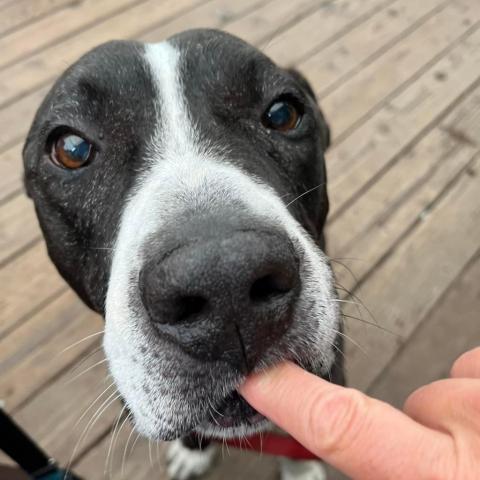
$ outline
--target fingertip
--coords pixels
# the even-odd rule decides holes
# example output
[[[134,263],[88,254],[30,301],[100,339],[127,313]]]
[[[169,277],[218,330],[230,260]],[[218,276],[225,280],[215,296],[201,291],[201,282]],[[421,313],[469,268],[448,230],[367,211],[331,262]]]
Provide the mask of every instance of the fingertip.
[[[239,393],[247,399],[250,397],[268,395],[276,385],[278,385],[279,381],[282,377],[282,372],[285,367],[285,364],[281,364],[266,370],[250,374],[245,381],[238,389]]]
[[[466,352],[459,357],[454,363],[450,371],[450,377],[455,378],[480,378],[480,347],[478,347]]]

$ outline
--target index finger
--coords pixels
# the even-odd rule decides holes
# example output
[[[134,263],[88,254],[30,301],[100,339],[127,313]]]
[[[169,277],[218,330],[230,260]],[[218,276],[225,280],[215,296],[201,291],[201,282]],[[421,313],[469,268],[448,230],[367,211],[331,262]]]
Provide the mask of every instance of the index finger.
[[[356,390],[336,386],[309,373],[290,363],[285,363],[263,374],[251,375],[240,389],[240,393],[255,408],[293,436],[301,443],[324,460],[355,479],[434,478],[436,473],[442,478],[448,478],[447,471],[455,465],[453,459],[454,451],[452,439],[446,434],[432,430],[417,423],[401,412],[385,403],[369,397]]]

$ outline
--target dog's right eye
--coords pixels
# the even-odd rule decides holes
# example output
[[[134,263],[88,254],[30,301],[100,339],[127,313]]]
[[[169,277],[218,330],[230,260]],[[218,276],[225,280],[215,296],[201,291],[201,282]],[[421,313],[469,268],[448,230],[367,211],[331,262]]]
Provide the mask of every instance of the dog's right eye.
[[[50,159],[57,165],[67,169],[77,169],[87,164],[90,160],[93,154],[93,145],[85,139],[73,133],[66,133],[56,138],[51,144]]]

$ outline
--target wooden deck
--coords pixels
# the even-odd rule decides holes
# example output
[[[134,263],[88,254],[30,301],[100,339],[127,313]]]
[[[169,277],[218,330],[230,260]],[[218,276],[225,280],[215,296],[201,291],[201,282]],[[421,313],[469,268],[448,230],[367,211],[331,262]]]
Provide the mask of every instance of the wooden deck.
[[[71,348],[64,348],[102,329],[102,320],[87,310],[62,281],[47,258],[31,203],[22,189],[21,147],[34,111],[56,76],[87,49],[112,38],[132,38],[156,42],[181,29],[206,26],[225,29],[255,44],[281,64],[297,66],[311,80],[333,129],[334,144],[328,155],[329,186],[332,209],[328,227],[329,254],[334,258],[339,283],[359,296],[368,309],[346,302],[345,314],[364,319],[347,318],[347,372],[350,384],[399,406],[414,387],[447,374],[453,358],[480,341],[480,2],[473,0],[241,0],[0,0],[0,355],[0,395],[8,412],[63,464],[72,459],[75,469],[89,480],[103,479],[106,469],[114,479],[165,479],[163,463],[157,461],[157,448],[140,439],[132,449],[129,425],[121,429],[110,466],[104,464],[120,405],[106,409],[85,438],[79,439],[95,407],[78,422],[79,417],[105,388],[106,366],[101,363],[100,336],[93,336]],[[227,451],[208,479],[276,479],[275,463],[269,458]],[[165,445],[159,445],[161,459]]]

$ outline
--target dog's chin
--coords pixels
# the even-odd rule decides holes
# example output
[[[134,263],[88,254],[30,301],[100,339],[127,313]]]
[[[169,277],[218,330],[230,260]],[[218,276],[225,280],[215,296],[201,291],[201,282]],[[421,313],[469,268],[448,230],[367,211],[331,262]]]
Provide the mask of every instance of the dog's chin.
[[[213,410],[207,420],[195,428],[196,433],[204,436],[216,438],[234,438],[246,436],[263,431],[269,428],[271,424],[269,420],[252,407],[235,391],[224,399]]]

